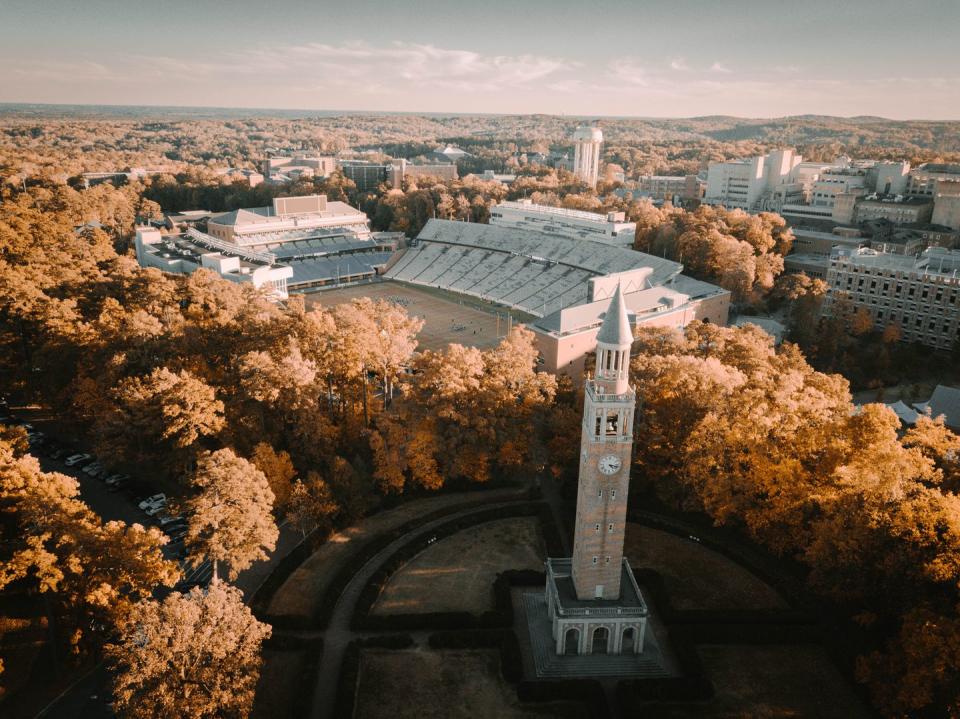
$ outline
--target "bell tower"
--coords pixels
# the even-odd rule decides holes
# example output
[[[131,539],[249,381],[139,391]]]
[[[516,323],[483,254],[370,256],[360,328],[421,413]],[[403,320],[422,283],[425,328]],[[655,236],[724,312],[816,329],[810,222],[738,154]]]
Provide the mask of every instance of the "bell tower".
[[[601,599],[614,600],[620,599],[624,537],[633,437],[632,431],[635,406],[635,393],[629,382],[630,352],[633,336],[621,290],[618,285],[597,337],[595,378],[586,380],[582,432],[576,522],[571,572],[577,600]]]

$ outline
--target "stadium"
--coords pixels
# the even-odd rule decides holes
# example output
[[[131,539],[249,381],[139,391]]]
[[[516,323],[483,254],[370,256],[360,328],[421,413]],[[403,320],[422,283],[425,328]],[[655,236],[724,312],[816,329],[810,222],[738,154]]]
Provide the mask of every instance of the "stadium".
[[[579,374],[585,358],[592,350],[610,298],[619,285],[633,325],[682,327],[695,319],[726,325],[729,307],[729,292],[681,274],[683,265],[611,243],[575,236],[559,222],[519,225],[517,221],[501,222],[495,211],[489,225],[431,218],[415,239],[406,241],[401,233],[371,233],[366,216],[347,204],[312,196],[276,199],[272,207],[242,209],[210,217],[204,232],[193,226],[176,235],[162,235],[153,228],[137,228],[137,255],[142,263],[173,272],[190,272],[202,265],[233,281],[254,283],[283,299],[290,293],[325,290],[309,297],[308,304],[333,305],[359,296],[374,296],[398,302],[426,321],[421,346],[437,349],[452,341],[481,347],[493,345],[515,323],[522,323],[535,332],[545,371]],[[544,215],[558,214],[558,209],[525,204],[520,211]],[[597,227],[606,227],[610,221],[607,215],[595,215]],[[589,223],[591,213],[578,212],[577,223]]]

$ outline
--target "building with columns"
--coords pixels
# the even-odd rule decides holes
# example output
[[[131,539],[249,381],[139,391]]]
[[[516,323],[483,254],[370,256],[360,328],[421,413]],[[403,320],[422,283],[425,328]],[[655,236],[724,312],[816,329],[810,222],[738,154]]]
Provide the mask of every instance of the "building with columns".
[[[579,126],[574,133],[573,137],[575,144],[575,149],[573,171],[576,176],[591,187],[596,187],[599,173],[600,153],[603,140],[602,130],[595,126]]]
[[[586,379],[573,558],[548,558],[545,597],[556,654],[642,654],[649,611],[627,560],[623,555],[636,397],[629,380],[629,367],[633,333],[623,296],[618,286],[614,293],[597,337],[595,378]]]

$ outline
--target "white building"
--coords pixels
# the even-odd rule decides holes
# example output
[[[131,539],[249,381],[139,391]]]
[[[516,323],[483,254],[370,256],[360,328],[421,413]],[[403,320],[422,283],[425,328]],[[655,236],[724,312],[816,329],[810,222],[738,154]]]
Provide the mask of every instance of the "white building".
[[[263,175],[270,181],[276,183],[289,181],[301,177],[324,177],[333,173],[336,168],[336,159],[332,157],[296,155],[269,158],[263,161]]]
[[[329,201],[323,194],[297,197],[274,198],[272,206],[234,210],[211,217],[207,223],[208,233],[216,238],[242,246],[251,246],[295,239],[289,233],[298,233],[305,236],[319,230],[334,229],[345,231],[358,236],[368,237],[370,233],[365,214],[346,203],[338,201]]]
[[[603,140],[602,130],[595,126],[579,126],[574,133],[575,149],[573,171],[576,176],[591,187],[596,187],[599,173],[600,153]]]
[[[705,199],[705,203],[752,211],[774,210],[786,203],[803,201],[803,184],[797,177],[795,171],[802,162],[802,158],[789,148],[746,159],[709,164]]]
[[[589,240],[628,247],[633,245],[636,227],[635,223],[626,221],[624,212],[611,212],[604,214],[534,204],[529,198],[516,201],[505,201],[491,208],[489,224],[494,225],[534,231],[577,239]]]
[[[251,283],[254,287],[264,289],[277,299],[285,299],[288,295],[287,281],[293,277],[293,268],[276,264],[276,257],[270,254],[247,251],[231,252],[227,247],[218,252],[217,242],[192,228],[182,235],[164,235],[157,229],[150,227],[137,227],[135,241],[136,254],[139,264],[144,267],[154,267],[173,274],[189,274],[201,267],[213,270],[225,279],[239,283]]]
[[[143,266],[155,266],[170,272],[187,273],[199,266],[209,266],[230,280],[245,281],[248,275],[256,275],[253,282],[272,282],[283,275],[286,284],[275,288],[278,295],[285,296],[288,291],[305,291],[369,280],[384,270],[395,252],[403,243],[402,233],[371,233],[365,214],[342,202],[328,202],[326,196],[275,198],[271,207],[239,209],[207,218],[205,233],[192,226],[180,235],[138,235],[137,256]],[[206,265],[200,258],[211,253],[223,257],[209,258]],[[276,267],[279,274],[266,271],[261,267]]]

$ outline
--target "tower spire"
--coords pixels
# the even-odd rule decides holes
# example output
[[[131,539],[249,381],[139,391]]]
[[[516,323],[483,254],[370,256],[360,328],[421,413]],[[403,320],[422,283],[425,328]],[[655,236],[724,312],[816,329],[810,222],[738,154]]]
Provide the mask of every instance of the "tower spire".
[[[618,347],[632,345],[633,336],[624,299],[622,293],[620,284],[618,284],[597,337],[597,342]]]

